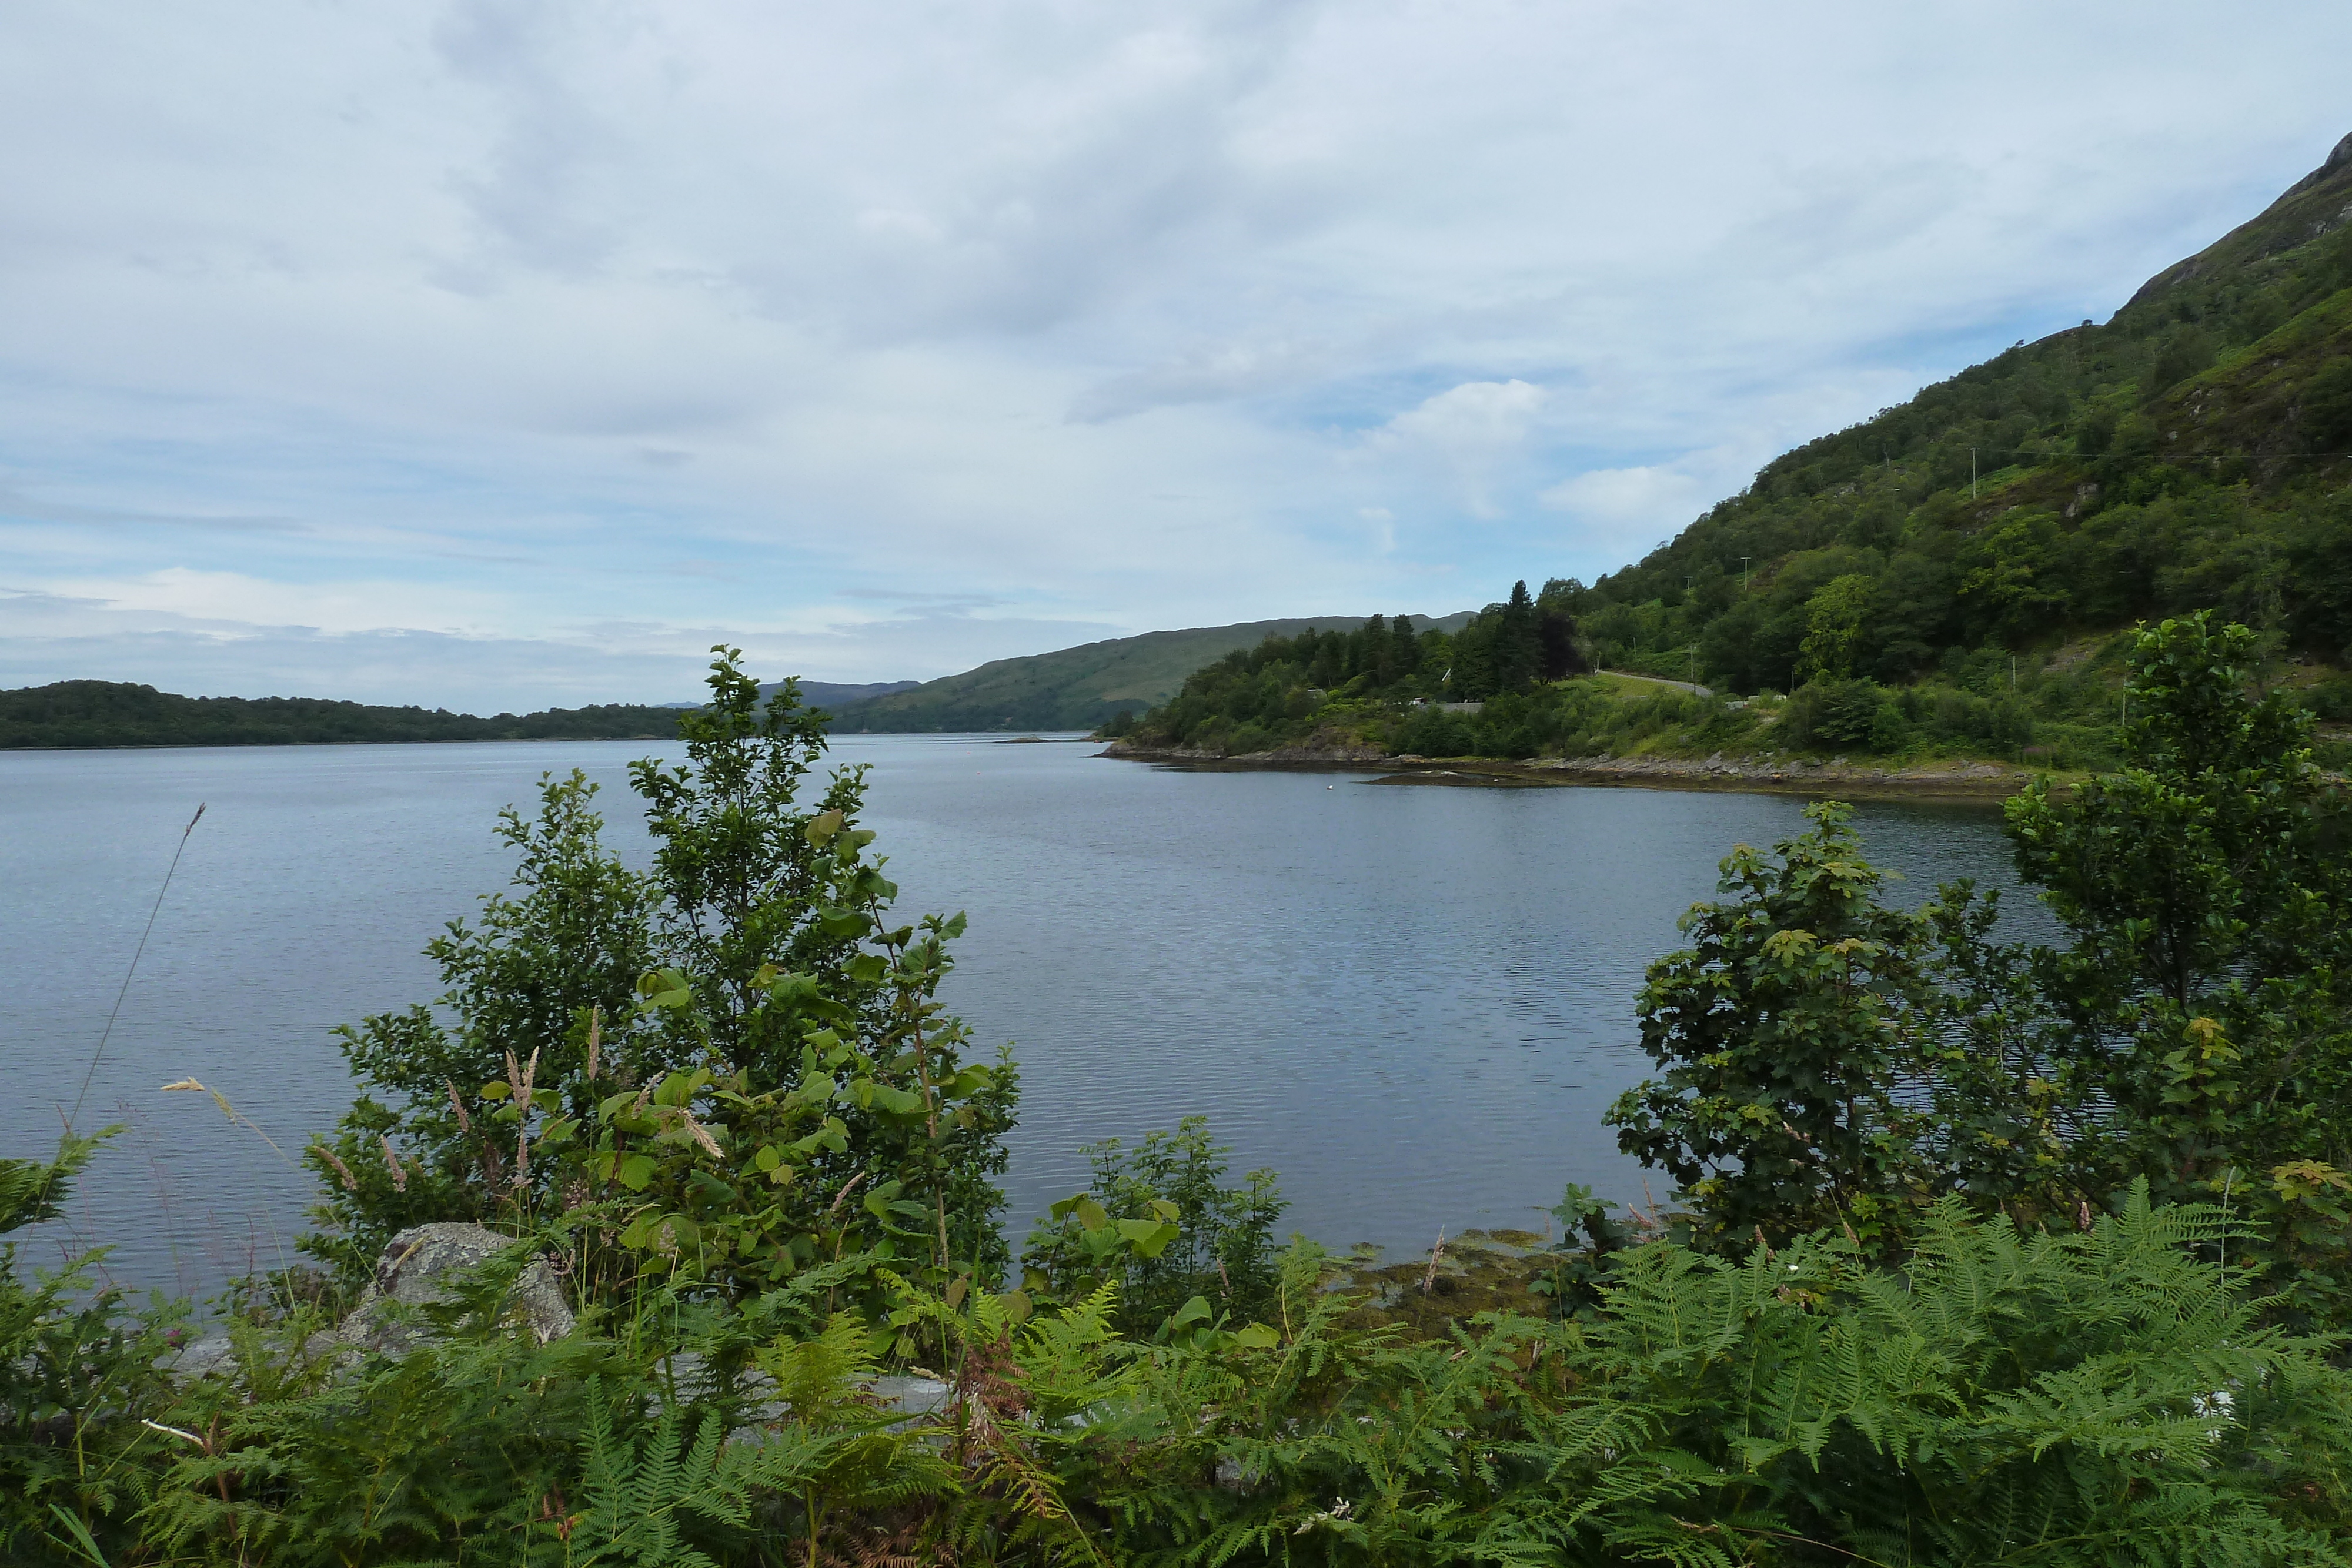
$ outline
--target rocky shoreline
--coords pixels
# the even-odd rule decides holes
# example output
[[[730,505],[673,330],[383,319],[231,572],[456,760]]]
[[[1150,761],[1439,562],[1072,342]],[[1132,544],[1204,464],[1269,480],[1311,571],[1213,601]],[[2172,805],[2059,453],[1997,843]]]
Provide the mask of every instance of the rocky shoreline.
[[[1295,746],[1230,758],[1191,748],[1146,747],[1113,740],[1098,757],[1210,770],[1337,770],[1381,772],[1376,784],[1501,788],[1619,786],[1869,797],[1937,798],[1995,801],[2014,794],[2036,775],[2032,769],[1992,762],[1949,761],[1904,767],[1796,758],[1712,756],[1706,758],[1611,758],[1508,759],[1430,758],[1412,755],[1391,756],[1369,747],[1341,744]]]

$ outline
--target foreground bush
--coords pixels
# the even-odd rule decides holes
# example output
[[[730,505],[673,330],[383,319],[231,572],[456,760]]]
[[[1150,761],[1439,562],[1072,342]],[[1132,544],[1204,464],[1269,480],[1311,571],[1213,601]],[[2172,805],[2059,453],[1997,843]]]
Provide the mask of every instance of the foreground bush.
[[[1266,1323],[1237,1325],[1190,1302],[1148,1336],[1119,1333],[1109,1287],[1066,1303],[902,1284],[886,1321],[824,1310],[831,1269],[740,1303],[667,1293],[624,1313],[591,1305],[574,1333],[542,1346],[502,1314],[508,1286],[532,1249],[518,1246],[427,1316],[436,1336],[399,1359],[322,1354],[303,1312],[236,1324],[235,1354],[212,1375],[178,1386],[152,1374],[161,1341],[106,1327],[13,1277],[0,1290],[0,1510],[7,1561],[250,1564],[1263,1563],[2330,1563],[2352,1545],[2352,1380],[2327,1359],[2334,1343],[2262,1326],[2231,1271],[2195,1254],[2224,1235],[2217,1210],[2149,1205],[2144,1188],[2081,1233],[2025,1232],[1938,1204],[1898,1268],[1872,1266],[1843,1237],[1811,1237],[1733,1262],[1661,1240],[1624,1249],[1589,1319],[1486,1314],[1428,1340],[1351,1328],[1323,1255],[1303,1242],[1285,1255]],[[912,1337],[933,1346],[941,1394],[911,1415],[874,1385],[882,1348]],[[72,1340],[86,1406],[60,1423],[45,1354]]]

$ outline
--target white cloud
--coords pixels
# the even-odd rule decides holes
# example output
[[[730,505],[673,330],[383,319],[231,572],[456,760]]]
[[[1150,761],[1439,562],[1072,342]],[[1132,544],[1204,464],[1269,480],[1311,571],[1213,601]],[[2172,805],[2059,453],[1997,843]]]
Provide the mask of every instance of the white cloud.
[[[1685,454],[1656,464],[1588,469],[1550,485],[1536,496],[1539,506],[1565,516],[1576,525],[1579,538],[1614,566],[1637,560],[1681,530],[1721,497],[1743,488],[1749,476],[1750,455],[1736,447],[1717,447]]]
[[[286,583],[244,573],[175,567],[115,581],[66,580],[50,585],[55,596],[131,614],[233,625],[276,625],[331,633],[408,629],[459,635],[486,635],[518,620],[515,606],[504,596],[482,588],[438,586],[393,580]]]
[[[1498,515],[1492,495],[1502,468],[1521,452],[1548,400],[1545,389],[1517,379],[1505,382],[1469,382],[1456,385],[1397,415],[1366,437],[1362,451],[1369,456],[1433,464],[1451,476],[1463,505],[1474,517],[1489,517]]]
[[[1547,488],[1537,497],[1542,506],[1569,514],[1586,526],[1591,536],[1624,545],[1635,558],[1650,548],[1643,536],[1654,535],[1659,543],[1669,538],[1711,500],[1698,477],[1675,466],[1663,465],[1587,471]]]
[[[510,706],[583,669],[571,628],[611,623],[814,638],[777,649],[845,678],[916,674],[1006,653],[1007,626],[1040,639],[1398,603],[1441,572],[1472,601],[1520,576],[1596,575],[1695,514],[1786,444],[1845,423],[2013,340],[2109,311],[2139,280],[2257,210],[2346,131],[2336,62],[2352,51],[2352,10],[2294,0],[2255,28],[2182,0],[2076,6],[1526,7],[1502,0],[1193,0],[1137,7],[829,8],[457,0],[432,9],[26,3],[0,29],[0,580],[136,614],[316,630],[284,645],[415,632],[499,648],[500,697],[457,657],[415,662],[415,699],[469,689]],[[982,596],[985,612],[866,621],[843,611],[875,591]],[[136,669],[147,632],[120,630],[72,643],[88,668]],[[12,651],[26,611],[0,600],[0,664],[63,668]]]

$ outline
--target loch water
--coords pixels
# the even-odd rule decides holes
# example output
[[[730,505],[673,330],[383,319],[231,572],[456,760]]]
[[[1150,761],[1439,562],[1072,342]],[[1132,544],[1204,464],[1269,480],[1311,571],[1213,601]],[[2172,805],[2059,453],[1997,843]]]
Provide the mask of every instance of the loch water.
[[[1676,917],[1712,891],[1721,856],[1802,829],[1794,796],[1606,788],[1492,789],[1381,785],[1364,773],[1182,771],[1100,758],[1087,743],[1011,744],[1000,736],[840,737],[833,759],[872,767],[868,815],[908,910],[969,914],[946,998],[986,1049],[1012,1042],[1024,1082],[1007,1186],[1013,1229],[1086,1182],[1085,1144],[1207,1116],[1238,1171],[1272,1166],[1292,1207],[1283,1224],[1339,1247],[1368,1240],[1406,1254],[1468,1227],[1536,1227],[1568,1181],[1638,1200],[1646,1182],[1600,1116],[1648,1064],[1636,1045],[1633,1000],[1646,964],[1676,945]],[[110,1275],[135,1288],[195,1291],[291,1257],[311,1183],[282,1157],[330,1125],[352,1095],[331,1028],[436,994],[423,943],[509,879],[512,862],[491,831],[500,807],[530,803],[541,774],[579,768],[602,785],[609,841],[641,862],[646,848],[625,765],[674,747],[590,742],[0,753],[0,1155],[45,1155],[78,1096],[80,1125],[126,1125],[82,1181],[68,1218],[22,1237],[26,1260],[47,1264],[75,1245],[111,1244]],[[1906,874],[1895,896],[1915,904],[1957,875],[2008,889],[2014,881],[1995,812],[1983,805],[1872,802],[1856,810],[1867,853]],[[205,804],[128,988],[122,983],[184,826]],[[160,1088],[191,1077],[221,1092],[254,1126],[230,1123],[208,1096]]]

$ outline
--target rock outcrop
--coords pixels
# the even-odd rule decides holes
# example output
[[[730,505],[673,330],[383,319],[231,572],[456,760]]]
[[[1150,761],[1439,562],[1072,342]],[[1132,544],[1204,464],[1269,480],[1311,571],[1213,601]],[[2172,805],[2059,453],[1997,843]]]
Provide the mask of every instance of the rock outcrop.
[[[447,1300],[446,1282],[451,1273],[474,1268],[520,1242],[474,1224],[436,1223],[415,1227],[395,1235],[382,1253],[373,1278],[338,1332],[337,1339],[354,1349],[397,1354],[426,1337],[423,1326],[386,1309],[391,1303],[414,1308]],[[534,1257],[523,1267],[508,1298],[508,1304],[541,1344],[570,1333],[575,1321],[557,1276],[543,1258]]]

